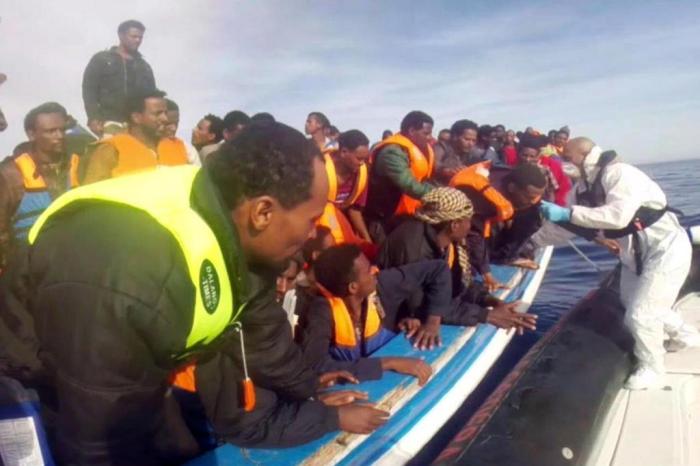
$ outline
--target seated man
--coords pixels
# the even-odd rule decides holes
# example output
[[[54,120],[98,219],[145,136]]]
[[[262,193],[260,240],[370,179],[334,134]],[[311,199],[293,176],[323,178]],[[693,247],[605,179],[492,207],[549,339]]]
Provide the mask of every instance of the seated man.
[[[467,252],[463,245],[470,228],[470,220],[473,210],[471,203],[464,193],[452,188],[437,188],[423,197],[423,205],[416,213],[413,219],[405,221],[390,234],[380,251],[378,263],[383,268],[395,267],[419,261],[439,259],[446,260],[451,273],[452,291],[452,304],[438,313],[430,310],[427,319],[418,332],[417,345],[422,348],[439,344],[439,323],[471,326],[481,322],[488,322],[501,328],[534,329],[536,316],[518,313],[516,309],[518,303],[505,303],[492,296],[473,280]],[[408,306],[414,311],[422,307],[424,299],[419,289],[413,296]]]
[[[488,243],[490,260],[494,263],[512,265],[536,270],[537,265],[525,251],[525,247],[531,237],[543,224],[539,209],[539,205],[547,185],[547,180],[538,166],[529,164],[522,164],[511,170],[492,170],[490,177],[492,183],[512,204],[514,211],[512,220],[494,226]]]
[[[168,122],[167,107],[164,91],[151,91],[132,96],[127,101],[128,132],[119,134],[96,143],[81,161],[79,170],[82,184],[87,184],[143,170],[152,169],[160,165],[182,165],[188,163],[187,153],[184,146],[174,145],[159,146],[159,142],[166,133],[166,126]]]
[[[448,270],[444,261],[419,262],[398,268],[385,270],[377,274],[368,260],[357,246],[347,244],[332,247],[322,252],[314,263],[314,272],[322,293],[311,304],[300,340],[305,361],[318,372],[337,370],[347,370],[360,380],[380,379],[384,370],[391,370],[417,377],[421,386],[426,382],[432,371],[429,365],[419,359],[398,357],[374,358],[368,357],[394,337],[398,326],[398,314],[401,304],[408,299],[416,288],[425,289],[426,305],[431,309],[440,309],[449,306],[451,288]]]

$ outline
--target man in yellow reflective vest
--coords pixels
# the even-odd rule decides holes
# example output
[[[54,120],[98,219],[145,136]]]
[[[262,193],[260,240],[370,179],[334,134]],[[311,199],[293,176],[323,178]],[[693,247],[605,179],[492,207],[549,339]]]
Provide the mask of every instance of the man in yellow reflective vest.
[[[198,453],[198,446],[182,420],[179,409],[167,388],[170,374],[178,367],[224,353],[238,365],[247,356],[248,374],[256,385],[288,400],[306,400],[315,395],[321,383],[293,343],[286,316],[275,301],[275,278],[281,264],[301,247],[327,202],[328,182],[318,149],[297,131],[278,123],[253,125],[213,156],[207,171],[188,166],[165,168],[92,184],[73,190],[56,200],[39,218],[29,234],[30,251],[23,266],[13,270],[31,286],[25,291],[26,309],[8,308],[0,296],[0,372],[39,390],[54,453],[60,464],[176,464]],[[318,408],[321,423],[331,430],[339,428],[338,408],[323,405]],[[354,418],[386,417],[386,413],[367,406],[353,406]],[[245,353],[241,349],[240,326],[245,332]],[[7,335],[21,335],[21,339],[6,340]]]

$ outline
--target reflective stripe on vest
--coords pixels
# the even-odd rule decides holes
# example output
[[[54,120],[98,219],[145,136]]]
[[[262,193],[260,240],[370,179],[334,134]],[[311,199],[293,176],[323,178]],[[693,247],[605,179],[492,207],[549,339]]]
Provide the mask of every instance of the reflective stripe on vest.
[[[160,165],[182,165],[187,164],[187,157],[184,144],[178,146],[177,142],[160,142],[156,152],[128,133],[121,133],[103,141],[103,143],[108,144],[114,147],[118,154],[117,166],[112,171],[112,177],[117,177],[134,172],[152,169]]]
[[[13,227],[13,235],[16,240],[25,240],[29,230],[33,225],[44,210],[46,210],[53,200],[47,189],[47,186],[42,176],[37,173],[37,167],[32,158],[27,152],[15,158],[14,162],[22,176],[24,189],[24,193],[17,209],[12,219]],[[68,188],[77,186],[77,171],[79,159],[74,153],[71,157],[69,175],[66,181]]]
[[[341,203],[336,202],[338,191],[338,181],[336,167],[331,155],[338,151],[335,149],[324,152],[324,158],[326,171],[329,183],[329,188],[328,201],[336,204],[339,208],[344,209],[355,203],[359,198],[367,187],[368,177],[368,172],[366,164],[362,164],[359,168],[353,190],[345,201]]]
[[[383,148],[389,145],[399,145],[408,157],[409,167],[415,179],[420,182],[427,180],[432,174],[434,161],[434,154],[431,146],[426,147],[428,152],[427,156],[410,140],[400,133],[397,133],[382,141],[374,148],[371,159],[373,161],[379,154]],[[418,200],[413,198],[403,193],[395,210],[394,215],[412,215],[422,203]]]
[[[129,177],[112,179],[77,188],[62,195],[43,213],[30,231],[29,240],[33,245],[46,221],[54,214],[73,202],[84,200],[98,200],[122,204],[145,212],[171,233],[179,245],[187,264],[189,275],[196,293],[193,323],[185,345],[189,349],[201,343],[209,343],[221,333],[242,311],[243,303],[235,303],[232,289],[223,255],[215,235],[209,226],[190,205],[192,185],[199,169],[191,166],[163,168],[134,175]]]

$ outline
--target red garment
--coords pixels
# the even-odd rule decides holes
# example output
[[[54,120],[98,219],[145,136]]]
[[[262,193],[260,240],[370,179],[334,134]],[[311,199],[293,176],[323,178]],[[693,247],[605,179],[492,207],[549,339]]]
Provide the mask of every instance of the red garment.
[[[540,158],[539,164],[548,167],[552,173],[558,184],[558,188],[555,192],[555,203],[561,206],[566,206],[568,195],[571,189],[571,182],[567,175],[564,173],[560,159],[557,157],[550,156],[546,157],[544,156]]]
[[[335,203],[340,204],[346,201],[353,192],[357,181],[357,176],[351,176],[343,183],[338,185]],[[361,209],[363,209],[366,205],[368,189],[366,185],[365,188],[352,205]],[[337,168],[339,163],[337,160],[337,151],[331,155],[332,160]]]
[[[517,151],[515,146],[504,146],[502,149],[502,153],[503,159],[507,165],[512,167],[516,166],[518,162],[517,157]]]

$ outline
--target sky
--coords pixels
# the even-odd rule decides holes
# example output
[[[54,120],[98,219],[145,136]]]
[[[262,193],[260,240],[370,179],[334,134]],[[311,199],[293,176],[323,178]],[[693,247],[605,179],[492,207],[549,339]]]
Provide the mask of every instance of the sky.
[[[0,155],[8,154],[24,137],[21,120],[30,109],[48,100],[58,101],[84,124],[85,116],[81,94],[82,73],[92,54],[117,44],[116,27],[123,19],[140,19],[147,28],[141,51],[154,70],[157,85],[181,106],[180,136],[189,140],[191,128],[208,112],[221,115],[238,108],[250,114],[267,110],[279,120],[301,130],[309,111],[323,111],[340,130],[359,128],[375,141],[384,129],[397,130],[403,116],[410,110],[423,110],[435,118],[435,133],[462,118],[521,130],[530,125],[542,131],[569,125],[573,136],[589,136],[605,148],[616,149],[625,160],[635,163],[699,157],[696,126],[700,120],[700,1],[673,2],[635,1],[529,2],[325,0],[249,1],[153,0],[77,1],[0,0],[0,70],[9,78],[0,88],[0,105],[11,127],[0,135]]]

